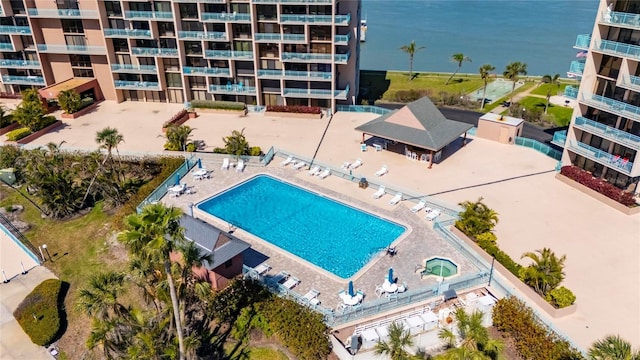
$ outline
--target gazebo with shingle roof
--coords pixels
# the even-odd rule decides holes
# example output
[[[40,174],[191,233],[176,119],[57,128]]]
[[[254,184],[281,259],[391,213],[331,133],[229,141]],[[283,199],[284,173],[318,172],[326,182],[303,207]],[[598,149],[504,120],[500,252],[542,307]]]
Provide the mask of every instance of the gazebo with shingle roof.
[[[430,151],[429,168],[432,168],[434,154],[438,152],[464,134],[465,140],[467,131],[473,127],[473,125],[447,119],[437,108],[428,97],[424,97],[400,108],[355,128],[363,133],[363,143],[366,134],[425,149]]]

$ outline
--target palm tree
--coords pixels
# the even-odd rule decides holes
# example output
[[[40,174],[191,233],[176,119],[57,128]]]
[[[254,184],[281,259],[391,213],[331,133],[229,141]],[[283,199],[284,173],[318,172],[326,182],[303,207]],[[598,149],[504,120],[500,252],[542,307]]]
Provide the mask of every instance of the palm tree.
[[[75,90],[72,89],[68,90],[63,90],[58,94],[57,99],[60,106],[66,113],[70,114],[75,112],[79,109],[82,102],[80,95]]]
[[[409,331],[404,328],[402,324],[394,322],[389,325],[389,337],[387,341],[378,341],[375,347],[375,354],[380,355],[387,355],[392,360],[407,360],[411,358],[406,348],[413,346],[413,339]]]
[[[96,141],[101,149],[106,149],[108,154],[108,158],[111,158],[113,149],[116,149],[116,153],[118,151],[117,146],[124,141],[123,135],[119,133],[117,129],[108,127],[103,129],[96,134]]]
[[[186,125],[182,125],[178,126],[172,125],[167,128],[166,133],[167,142],[164,146],[166,150],[179,151],[186,151],[187,145],[189,142],[193,129]]]
[[[249,144],[244,134],[244,127],[241,131],[233,130],[230,136],[224,137],[223,140],[225,147],[227,153],[234,155],[238,157],[240,156],[249,154],[250,149]]]
[[[488,81],[492,75],[491,72],[495,70],[494,66],[490,64],[483,64],[479,69],[480,76],[484,83],[483,94],[481,106],[481,109],[483,109],[485,104],[486,94],[486,90],[488,83]]]
[[[602,339],[594,342],[588,351],[588,357],[592,360],[640,360],[640,350],[633,351],[630,343],[622,338],[618,335],[608,335]]]
[[[0,104],[0,128],[7,126],[11,123],[12,119],[12,115],[10,114],[8,109],[4,106]]]
[[[185,350],[182,323],[180,313],[180,303],[177,294],[171,268],[170,254],[185,243],[184,230],[180,225],[180,218],[182,213],[178,208],[165,206],[161,204],[153,204],[145,206],[141,213],[129,216],[126,220],[127,230],[119,234],[119,240],[125,244],[133,256],[143,258],[153,264],[163,264],[166,279],[169,289],[175,325],[179,346],[179,359],[185,359]]]
[[[100,273],[92,275],[89,281],[88,287],[80,289],[78,293],[78,300],[76,304],[78,308],[90,316],[94,316],[102,320],[115,316],[121,316],[127,313],[127,308],[118,301],[119,296],[124,292],[124,286],[125,274],[111,271],[106,273]]]
[[[413,80],[413,64],[414,56],[416,52],[425,48],[424,46],[420,46],[418,47],[415,42],[416,41],[412,41],[409,45],[405,45],[400,48],[402,51],[406,52],[409,56],[410,63],[409,72],[409,80]]]
[[[460,339],[458,347],[455,347],[457,340],[456,334],[452,330],[445,328],[441,329],[438,335],[450,348],[443,356],[444,359],[497,359],[500,353],[504,348],[504,344],[500,341],[489,337],[488,330],[482,325],[483,313],[478,310],[474,311],[471,315],[467,314],[463,308],[458,308],[454,314],[456,319],[456,326]]]
[[[516,83],[519,79],[519,75],[527,75],[527,64],[516,61],[517,62],[512,62],[507,65],[504,72],[503,71],[503,76],[513,82],[512,86],[511,99],[512,104],[513,102],[513,95],[515,88]]]
[[[533,252],[526,252],[520,258],[529,258],[534,262],[527,267],[521,270],[520,278],[537,292],[544,297],[550,291],[554,289],[561,283],[564,278],[564,262],[566,259],[566,254],[559,258],[555,254],[550,248],[544,248]]]
[[[483,198],[481,197],[475,202],[465,201],[459,204],[464,209],[460,214],[459,219],[456,223],[456,227],[458,228],[466,234],[474,237],[483,233],[491,231],[497,224],[499,220],[497,215],[499,214],[482,202]]]
[[[559,74],[556,74],[552,76],[550,75],[544,75],[542,78],[542,82],[550,85],[548,88],[546,96],[545,114],[547,114],[548,109],[550,100],[550,98],[552,95],[553,85],[555,85],[556,90],[556,94],[560,84],[559,82],[560,76]]]
[[[457,68],[453,74],[449,77],[445,84],[446,86],[449,83],[461,68],[463,62],[468,61],[466,62],[471,62],[471,59],[463,54],[464,53],[457,53],[452,55],[451,60],[455,63],[457,63]]]

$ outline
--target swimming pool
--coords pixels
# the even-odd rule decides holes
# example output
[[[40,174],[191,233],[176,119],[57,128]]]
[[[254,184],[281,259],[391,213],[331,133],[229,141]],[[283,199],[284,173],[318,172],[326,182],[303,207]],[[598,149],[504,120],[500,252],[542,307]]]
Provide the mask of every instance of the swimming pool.
[[[405,231],[405,227],[310,191],[266,175],[258,175],[206,200],[197,205],[199,209],[241,228],[264,240],[289,252],[342,278],[348,278],[352,276],[371,260],[372,256],[386,248]]]

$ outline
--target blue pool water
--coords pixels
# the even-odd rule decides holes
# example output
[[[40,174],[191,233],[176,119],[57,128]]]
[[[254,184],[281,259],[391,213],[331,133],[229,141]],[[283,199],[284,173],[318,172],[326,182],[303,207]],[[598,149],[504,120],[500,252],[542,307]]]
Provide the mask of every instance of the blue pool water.
[[[362,268],[374,254],[387,247],[407,229],[402,226],[344,204],[266,175],[258,175],[199,204],[198,208],[245,230],[260,238],[308,261],[342,278],[349,278]]]

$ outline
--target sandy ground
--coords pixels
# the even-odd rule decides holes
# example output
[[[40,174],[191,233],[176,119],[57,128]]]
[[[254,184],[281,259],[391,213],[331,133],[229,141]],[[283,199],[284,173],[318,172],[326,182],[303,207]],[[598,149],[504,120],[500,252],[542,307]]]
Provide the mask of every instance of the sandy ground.
[[[336,113],[318,153],[318,160],[338,166],[344,162],[361,158],[365,165],[354,174],[374,178],[374,173],[383,165],[389,166],[389,173],[381,179],[383,183],[431,195],[454,204],[483,197],[487,205],[499,212],[500,218],[496,231],[501,248],[518,260],[523,252],[550,246],[558,255],[567,254],[565,284],[577,295],[578,312],[553,323],[583,348],[588,348],[592,341],[615,332],[640,347],[640,215],[626,216],[554,179],[556,161],[530,149],[476,139],[460,149],[460,142],[445,154],[442,161],[429,170],[425,164],[408,160],[402,155],[391,151],[375,152],[371,146],[365,153],[359,150],[360,135],[353,128],[376,117],[372,114]],[[161,137],[161,124],[179,109],[179,105],[104,102],[97,112],[67,122],[67,126],[35,141],[36,146],[65,140],[63,147],[95,149],[95,132],[107,126],[116,127],[124,136],[125,142],[118,149],[122,152],[159,152],[164,141]],[[272,145],[311,159],[322,136],[327,120],[313,120],[266,117],[260,114],[251,114],[246,117],[206,114],[185,123],[194,128],[193,139],[203,139],[209,148],[222,145],[222,138],[234,130],[244,130],[250,144],[261,146],[265,151]]]

